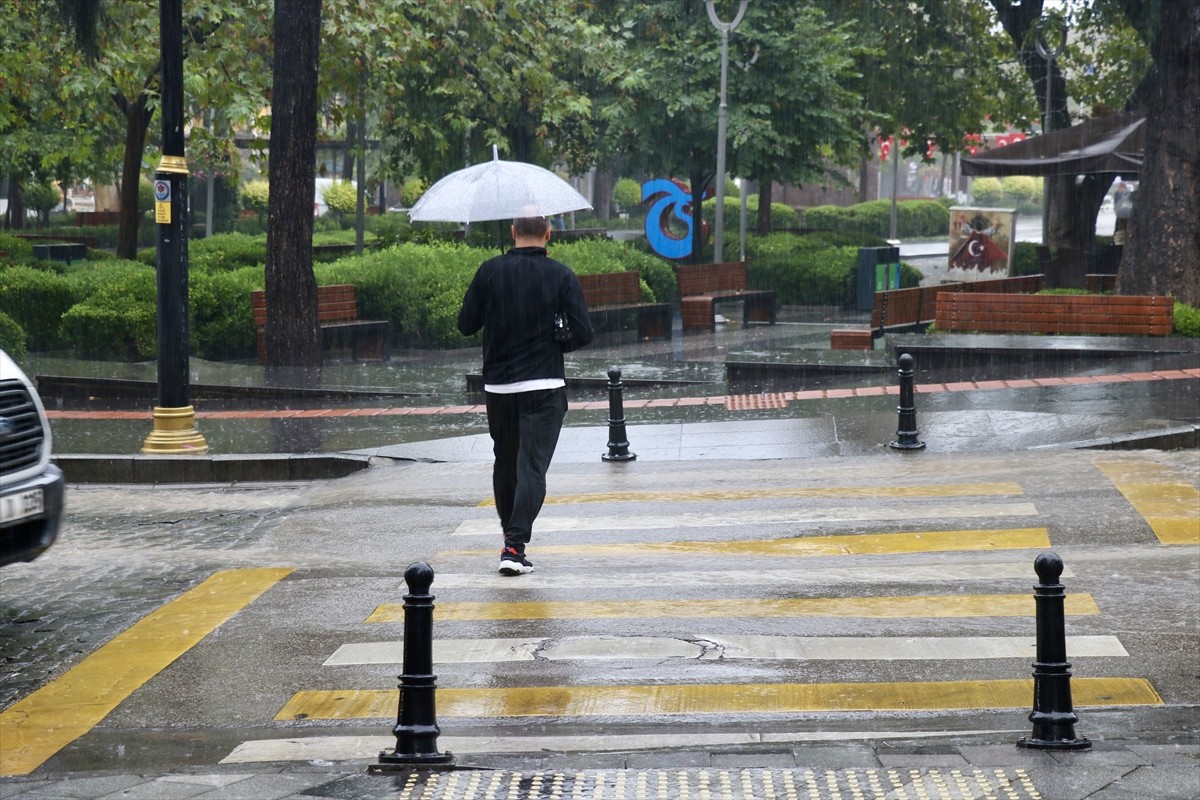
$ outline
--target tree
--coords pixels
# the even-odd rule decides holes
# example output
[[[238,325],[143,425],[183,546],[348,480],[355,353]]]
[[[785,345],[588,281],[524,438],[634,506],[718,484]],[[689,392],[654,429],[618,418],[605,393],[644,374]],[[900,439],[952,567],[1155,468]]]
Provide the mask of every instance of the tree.
[[[1071,22],[1084,32],[1085,41],[1106,42],[1089,53],[1078,85],[1098,113],[1120,105],[1146,114],[1147,138],[1138,194],[1118,277],[1118,290],[1123,293],[1152,292],[1170,294],[1185,303],[1200,304],[1200,280],[1194,267],[1200,256],[1200,137],[1194,135],[1200,120],[1200,0],[1099,0],[1094,3],[1071,3]],[[1079,251],[1093,242],[1096,214],[1113,175],[1083,175],[1048,179],[1051,208],[1050,244]],[[1042,0],[1026,0],[1018,5],[1008,0],[989,0],[1017,47],[1040,104],[1044,106],[1045,80],[1050,79],[1053,102],[1051,130],[1070,124],[1065,104],[1073,83],[1056,68],[1049,76],[1032,43],[1045,14]],[[1134,30],[1147,50],[1148,62],[1128,32]]]
[[[312,263],[313,206],[315,197],[314,168],[317,126],[319,50],[321,31],[321,0],[275,0],[273,81],[271,119],[269,178],[270,186],[265,283],[267,318],[264,333],[268,367],[320,367],[322,354],[317,309],[316,283]]]
[[[820,12],[781,2],[752,2],[740,26],[730,34],[727,159],[732,173],[759,180],[767,192],[765,206],[769,215],[769,182],[778,179],[797,179],[821,173],[825,162],[849,158],[857,151],[858,133],[851,123],[859,109],[857,97],[839,85],[851,69],[845,32],[831,25]],[[720,34],[709,20],[704,2],[657,1],[637,5],[630,13],[635,21],[635,65],[644,79],[637,96],[637,108],[623,126],[628,163],[641,171],[686,177],[691,187],[692,231],[702,231],[702,200],[715,175],[720,74]],[[724,2],[718,9],[719,19],[732,20],[731,9]],[[706,259],[702,247],[695,247],[691,257],[695,262]]]
[[[1189,305],[1200,306],[1200,180],[1200,32],[1200,0],[1121,0],[1121,8],[1140,31],[1144,30],[1155,64],[1136,99],[1146,113],[1146,145],[1138,189],[1118,276],[1118,292],[1125,294],[1168,294]]]

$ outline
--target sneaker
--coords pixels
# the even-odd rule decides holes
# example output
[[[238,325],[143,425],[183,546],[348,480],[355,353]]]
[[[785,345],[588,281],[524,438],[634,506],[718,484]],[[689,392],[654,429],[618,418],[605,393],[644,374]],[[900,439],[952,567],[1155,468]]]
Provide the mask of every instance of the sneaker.
[[[524,555],[512,547],[505,547],[501,552],[501,560],[498,572],[503,575],[512,576],[527,574],[533,571],[533,565]]]

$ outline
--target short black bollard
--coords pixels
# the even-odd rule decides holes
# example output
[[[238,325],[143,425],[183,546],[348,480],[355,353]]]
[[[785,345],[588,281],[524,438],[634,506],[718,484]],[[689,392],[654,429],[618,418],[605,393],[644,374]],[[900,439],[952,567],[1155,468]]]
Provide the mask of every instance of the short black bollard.
[[[609,431],[608,452],[601,456],[602,460],[610,462],[621,462],[635,460],[636,454],[629,452],[623,408],[623,386],[620,380],[621,370],[615,366],[608,370],[609,414]]]
[[[1062,559],[1054,552],[1045,552],[1036,557],[1034,566],[1040,582],[1034,587],[1036,608],[1036,660],[1033,665],[1034,690],[1033,709],[1028,718],[1033,723],[1032,736],[1018,740],[1018,747],[1036,749],[1086,749],[1092,746],[1087,738],[1075,738],[1074,724],[1079,720],[1073,710],[1070,686],[1071,664],[1066,661],[1064,610],[1065,587],[1058,581],[1064,569]]]
[[[918,439],[914,393],[914,380],[913,357],[905,352],[898,358],[900,386],[899,395],[897,439],[889,444],[891,448],[906,450],[924,449],[925,444]]]
[[[431,765],[453,763],[453,754],[437,752],[437,741],[440,731],[437,724],[435,707],[436,677],[432,672],[432,618],[434,596],[428,593],[434,578],[433,569],[425,562],[415,562],[406,569],[405,579],[410,591],[404,597],[404,627],[403,672],[399,677],[399,697],[398,720],[393,732],[396,738],[395,751],[380,751],[378,764],[372,766],[371,772],[384,772],[394,765]]]

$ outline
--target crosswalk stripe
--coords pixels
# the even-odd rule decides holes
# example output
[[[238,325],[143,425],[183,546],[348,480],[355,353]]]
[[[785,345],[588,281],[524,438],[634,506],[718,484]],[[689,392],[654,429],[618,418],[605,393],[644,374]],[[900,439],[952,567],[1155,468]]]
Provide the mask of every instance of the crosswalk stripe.
[[[837,567],[747,571],[738,578],[738,586],[808,586],[834,584],[924,583],[930,581],[949,582],[1035,578],[1030,561],[1019,562],[877,566]],[[566,574],[536,571],[517,580],[491,572],[463,573],[438,572],[434,581],[435,590],[484,588],[505,590],[627,588],[633,583],[660,588],[722,585],[728,581],[728,572],[682,570],[669,572],[624,572],[620,574]],[[1074,572],[1064,567],[1063,578],[1074,578]],[[494,550],[474,551],[494,557]]]
[[[1025,493],[1019,483],[1012,482],[992,483],[942,484],[835,487],[797,487],[697,490],[635,491],[557,495],[547,495],[545,505],[623,502],[703,502],[801,498],[898,498],[1017,495]],[[487,498],[479,502],[478,507],[494,507],[494,498]]]
[[[1038,512],[1033,503],[983,503],[930,505],[910,503],[875,507],[859,506],[840,508],[809,508],[759,509],[721,513],[680,513],[665,515],[625,515],[582,517],[543,515],[538,517],[535,529],[539,532],[601,531],[618,529],[622,531],[685,528],[705,528],[753,525],[862,521],[878,521],[1036,516]],[[462,521],[452,535],[457,536],[499,536],[499,526],[494,518]]]
[[[1162,544],[1200,544],[1200,491],[1182,480],[1172,470],[1150,461],[1115,461],[1111,462],[1098,462],[1094,465],[1107,477],[1146,521]]]
[[[1046,528],[1000,530],[964,530],[818,536],[757,540],[737,540],[612,543],[590,543],[583,545],[536,545],[536,556],[583,556],[591,558],[615,556],[627,559],[650,556],[700,556],[781,557],[786,556],[807,557],[1014,549],[1043,549],[1051,546]],[[481,550],[445,550],[437,552],[439,557],[471,555],[497,555],[498,549]]]
[[[0,712],[0,775],[27,775],[64,747],[90,731],[131,694],[290,573],[292,568],[260,568],[220,571],[132,625],[62,675]]]
[[[969,660],[1035,657],[1035,638],[1031,637],[807,637],[697,633],[676,637],[579,636],[554,638],[437,639],[433,640],[433,660],[437,664],[533,661],[660,659],[677,658],[695,660],[759,659],[766,660]],[[403,663],[403,641],[350,643],[339,647],[323,666]],[[1067,651],[1072,659],[1091,657],[1128,657],[1128,653],[1115,636],[1077,636],[1066,638]]]
[[[437,702],[439,718],[556,717],[587,716],[611,717],[698,714],[795,713],[865,711],[934,711],[1031,707],[1033,679],[1006,680],[950,681],[891,683],[678,684],[603,686],[562,686],[437,689]],[[326,690],[297,692],[277,715],[276,721],[396,718],[398,690]],[[1164,701],[1145,678],[1076,678],[1071,682],[1075,707],[1161,705]]]
[[[447,602],[436,605],[435,618],[438,622],[463,621],[549,619],[604,619],[797,617],[801,616],[887,618],[924,617],[928,618],[1033,616],[1035,609],[1033,596],[1025,594],[991,595],[954,595],[831,598],[676,600],[634,600],[539,602]],[[1069,615],[1095,615],[1101,613],[1089,594],[1071,594],[1065,598],[1065,613]],[[404,607],[399,604],[382,604],[364,621],[371,623],[404,621]]]

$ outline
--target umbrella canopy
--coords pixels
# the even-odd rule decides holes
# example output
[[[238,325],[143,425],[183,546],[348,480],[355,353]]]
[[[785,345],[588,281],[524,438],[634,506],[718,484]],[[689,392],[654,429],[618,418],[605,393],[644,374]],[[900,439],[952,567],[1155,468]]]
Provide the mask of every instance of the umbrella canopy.
[[[975,156],[961,158],[963,175],[972,176],[997,176],[1025,175],[1034,176],[1075,175],[1089,173],[1109,173],[1129,177],[1136,176],[1140,170],[1145,143],[1145,118],[1126,112],[1122,112],[1082,122],[1070,128],[1054,131]]]
[[[590,203],[576,190],[552,172],[532,164],[500,160],[494,151],[494,160],[449,173],[427,190],[408,212],[412,221],[443,221],[467,223],[537,216],[550,216],[567,212],[591,208]]]

